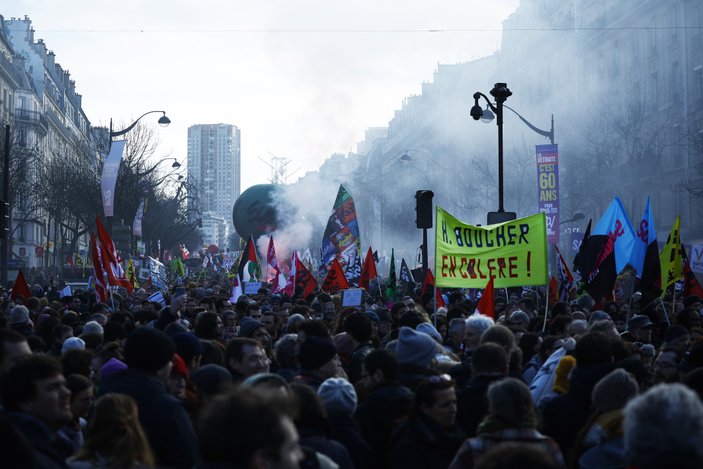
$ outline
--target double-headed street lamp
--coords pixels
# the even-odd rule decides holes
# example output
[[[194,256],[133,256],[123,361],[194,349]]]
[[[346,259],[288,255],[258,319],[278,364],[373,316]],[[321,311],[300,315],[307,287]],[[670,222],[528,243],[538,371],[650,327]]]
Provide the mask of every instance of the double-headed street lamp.
[[[504,210],[503,185],[503,110],[504,102],[513,94],[507,87],[507,83],[496,83],[490,93],[494,97],[496,105],[492,104],[489,98],[484,94],[480,92],[476,92],[473,96],[475,103],[470,112],[471,117],[475,120],[481,119],[484,114],[483,110],[479,105],[479,99],[483,97],[488,106],[493,112],[497,118],[498,134],[498,181],[499,203],[498,212],[489,212],[487,218],[487,223],[490,225],[507,221],[512,220],[516,218],[516,212],[507,212]]]

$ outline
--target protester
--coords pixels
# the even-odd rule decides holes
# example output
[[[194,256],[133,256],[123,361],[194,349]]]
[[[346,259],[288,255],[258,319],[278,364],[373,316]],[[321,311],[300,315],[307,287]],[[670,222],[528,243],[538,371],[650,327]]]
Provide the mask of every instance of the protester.
[[[532,444],[546,450],[557,464],[563,465],[564,461],[559,447],[552,439],[541,434],[537,431],[538,417],[528,387],[520,380],[513,378],[504,378],[491,384],[488,389],[488,414],[479,426],[476,437],[468,439],[457,453],[449,467],[453,469],[466,468],[473,468],[477,460],[489,449],[502,443],[511,441]]]
[[[270,362],[260,342],[250,338],[239,337],[232,340],[227,344],[224,357],[228,368],[232,374],[232,381],[236,383],[241,381],[249,376],[259,373],[268,373]]]
[[[377,467],[388,467],[390,448],[389,443],[391,435],[399,422],[410,414],[414,398],[413,391],[399,383],[400,367],[399,362],[392,353],[383,349],[373,351],[367,355],[363,363],[361,384],[368,393],[366,401],[360,404],[357,410],[356,415],[363,436],[370,445],[374,453]]]
[[[50,469],[65,467],[64,462],[65,457],[54,447],[54,440],[59,430],[73,420],[70,405],[70,393],[58,362],[54,358],[33,355],[19,362],[4,374],[2,386],[2,399],[7,418],[18,432],[24,437],[25,441],[32,449],[33,467]]]
[[[301,383],[311,387],[316,392],[324,380],[335,377],[339,374],[341,367],[337,350],[331,339],[314,336],[310,336],[300,346],[298,357],[301,369],[299,375],[294,378],[293,382]]]
[[[454,383],[448,374],[429,377],[418,385],[410,418],[396,429],[391,440],[390,467],[397,469],[411,467],[420,469],[429,468],[446,469],[466,436],[456,423],[457,404]]]
[[[569,378],[569,390],[564,394],[556,397],[546,404],[543,413],[543,433],[553,438],[559,445],[563,454],[568,454],[579,431],[587,421],[591,406],[591,394],[596,383],[613,369],[613,350],[612,339],[600,332],[588,332],[579,339],[574,352],[576,364]]]
[[[474,351],[472,359],[472,378],[470,382],[459,390],[457,421],[468,436],[475,436],[480,423],[488,412],[487,390],[492,383],[506,377],[508,372],[508,359],[504,348],[494,343],[485,343],[478,346]]]
[[[132,469],[140,467],[151,467],[154,463],[154,458],[147,439],[140,423],[136,402],[130,397],[124,394],[112,393],[101,397],[96,401],[87,430],[85,444],[76,455],[68,460],[67,464],[70,469],[100,469],[104,468],[125,469]]]
[[[319,397],[311,386],[294,381],[290,386],[291,393],[298,404],[297,412],[294,421],[300,437],[300,444],[311,448],[329,457],[342,469],[353,469],[354,465],[348,450],[339,442],[331,438],[332,428]]]
[[[634,399],[625,407],[623,424],[625,456],[627,466],[633,469],[655,469],[667,467],[681,469],[691,469],[703,467],[703,446],[699,443],[703,438],[703,405],[695,393],[679,384],[660,384]]]
[[[351,383],[343,378],[327,378],[318,389],[317,393],[326,412],[332,428],[331,437],[343,444],[348,451],[356,468],[370,468],[374,466],[374,459],[372,451],[369,445],[364,439],[356,423],[352,418],[357,408],[357,395]]]
[[[191,468],[196,462],[196,440],[190,420],[182,403],[169,393],[166,385],[172,366],[172,359],[175,352],[175,348],[170,338],[157,329],[142,327],[131,333],[126,342],[124,352],[127,369],[117,372],[102,380],[101,393],[106,394],[113,392],[126,394],[134,398],[138,407],[140,420],[158,464],[180,468]]]

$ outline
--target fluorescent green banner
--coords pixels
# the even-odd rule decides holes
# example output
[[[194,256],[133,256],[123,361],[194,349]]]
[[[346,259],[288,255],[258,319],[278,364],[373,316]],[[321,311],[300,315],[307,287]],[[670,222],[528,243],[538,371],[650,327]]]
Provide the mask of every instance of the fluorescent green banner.
[[[436,283],[437,287],[484,288],[490,277],[494,277],[494,284],[496,288],[532,285],[546,285],[548,281],[546,225],[544,212],[527,217],[499,224],[478,227],[462,223],[437,205],[436,209],[435,258],[435,269]]]

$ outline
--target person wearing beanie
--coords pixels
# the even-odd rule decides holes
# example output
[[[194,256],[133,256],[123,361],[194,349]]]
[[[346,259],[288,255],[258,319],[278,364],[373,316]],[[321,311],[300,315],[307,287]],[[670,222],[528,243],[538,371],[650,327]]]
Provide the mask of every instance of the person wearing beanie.
[[[103,326],[96,321],[88,321],[84,326],[82,332],[84,334],[89,334],[96,333],[102,336],[103,334]]]
[[[422,324],[417,325],[415,329],[420,332],[422,332],[428,335],[434,339],[437,343],[441,345],[443,341],[441,335],[437,329],[432,324],[427,322],[420,323]]]
[[[266,353],[267,357],[272,358],[272,342],[271,337],[266,329],[266,326],[258,320],[248,317],[243,317],[239,324],[240,328],[237,336],[241,338],[251,338],[260,342]]]
[[[127,369],[127,365],[123,362],[117,358],[111,358],[100,368],[98,376],[99,376],[99,381],[101,382],[106,379],[110,376],[123,370]]]
[[[639,386],[635,378],[629,372],[619,367],[604,377],[597,383],[592,392],[593,412],[578,437],[570,458],[575,467],[586,469],[626,467],[623,432],[624,406],[639,394]]]
[[[72,350],[85,350],[85,345],[86,345],[84,340],[78,337],[68,337],[63,343],[61,350],[61,355],[65,355],[67,351]]]
[[[341,366],[337,350],[332,340],[328,338],[313,336],[309,336],[300,346],[298,358],[301,370],[299,375],[294,378],[292,382],[299,382],[312,387],[316,392],[324,380],[335,377],[339,374]]]
[[[198,368],[202,354],[202,345],[197,336],[190,332],[185,331],[183,332],[178,332],[172,335],[171,339],[173,342],[177,353],[183,360],[190,371]]]
[[[225,368],[215,364],[206,364],[191,372],[191,379],[195,385],[199,399],[200,404],[203,406],[219,393],[232,383],[232,374]]]
[[[430,376],[439,375],[434,369],[435,358],[439,349],[439,344],[429,335],[409,327],[403,326],[399,331],[395,352],[401,367],[400,383],[414,391],[419,384]]]
[[[17,305],[13,307],[8,316],[7,327],[20,333],[26,337],[34,335],[32,323],[29,316],[29,311],[27,307],[23,305]]]
[[[186,397],[186,382],[189,372],[184,360],[175,352],[172,359],[172,366],[167,384],[169,392],[181,401],[185,401]]]
[[[365,441],[356,423],[352,417],[357,409],[357,397],[355,389],[350,382],[343,378],[329,378],[323,382],[317,392],[321,402],[327,413],[328,419],[332,427],[331,437],[343,444],[348,451],[356,468],[374,467],[374,456],[369,444]]]
[[[197,444],[190,419],[182,403],[168,392],[167,382],[173,366],[172,360],[175,350],[172,340],[164,333],[158,329],[143,327],[135,330],[127,337],[124,349],[124,361],[128,368],[105,377],[101,385],[101,394],[115,392],[129,395],[137,402],[139,418],[154,453],[157,465],[176,468],[191,468],[195,465],[197,453]]]

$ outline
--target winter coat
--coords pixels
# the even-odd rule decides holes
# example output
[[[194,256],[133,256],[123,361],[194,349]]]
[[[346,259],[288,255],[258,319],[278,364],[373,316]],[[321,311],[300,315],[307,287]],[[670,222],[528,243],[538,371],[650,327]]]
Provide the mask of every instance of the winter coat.
[[[444,469],[448,467],[465,438],[465,433],[456,425],[449,431],[442,428],[436,423],[423,416],[417,416],[408,420],[399,426],[391,438],[390,469],[404,469],[408,468],[421,469]]]
[[[351,417],[346,415],[330,415],[328,418],[332,426],[331,438],[339,442],[347,449],[356,468],[374,468],[374,455],[369,445],[362,435],[358,427]]]
[[[504,374],[493,374],[489,375],[480,375],[476,376],[465,386],[459,390],[458,396],[457,422],[467,434],[469,437],[476,436],[478,426],[483,419],[488,413],[488,407],[487,390],[490,384],[504,378]]]
[[[330,438],[326,432],[317,426],[309,425],[299,425],[298,428],[300,445],[308,447],[327,456],[339,465],[339,469],[356,469],[348,451],[340,442]]]
[[[54,436],[46,425],[34,417],[24,412],[7,412],[5,416],[10,425],[19,433],[16,435],[24,440],[20,444],[26,445],[25,450],[31,448],[33,461],[33,467],[37,469],[51,469],[66,468],[65,463],[63,458],[54,446]],[[11,467],[11,456],[16,455],[20,448],[13,447],[4,457],[5,461],[3,465],[10,461],[8,467]],[[11,441],[3,441],[3,446]]]
[[[569,391],[565,394],[555,397],[545,406],[543,414],[543,433],[553,438],[559,445],[563,454],[568,454],[578,433],[586,423],[591,411],[591,394],[596,383],[613,369],[613,365],[608,363],[583,367],[576,366],[573,370],[569,380],[570,384]]]
[[[390,439],[393,432],[399,422],[407,417],[411,410],[414,398],[413,392],[406,387],[395,383],[384,383],[373,389],[369,394],[365,402],[358,407],[356,414],[356,419],[364,439],[368,442],[375,456],[377,467],[388,467],[390,448]]]
[[[126,394],[132,397],[137,403],[140,422],[145,432],[155,456],[157,465],[178,468],[191,468],[195,465],[197,453],[197,442],[191,422],[182,403],[175,397],[168,393],[166,385],[154,375],[140,370],[128,368],[112,375],[102,382],[101,393],[105,394],[113,392]]]

